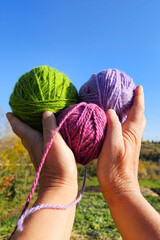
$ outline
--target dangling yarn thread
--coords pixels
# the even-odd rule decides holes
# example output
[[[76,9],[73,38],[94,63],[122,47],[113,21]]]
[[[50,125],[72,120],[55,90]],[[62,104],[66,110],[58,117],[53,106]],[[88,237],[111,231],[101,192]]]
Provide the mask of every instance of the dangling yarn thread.
[[[97,157],[101,149],[105,134],[107,121],[105,111],[109,108],[115,109],[122,123],[125,121],[128,111],[132,103],[135,86],[132,80],[123,73],[122,73],[117,70],[105,70],[96,75],[94,74],[88,82],[81,87],[79,94],[79,99],[88,103],[82,102],[73,106],[71,106],[64,110],[62,110],[57,118],[58,126],[42,158],[36,177],[29,195],[21,215],[14,231],[9,239],[12,237],[18,226],[18,230],[23,231],[23,221],[28,215],[36,211],[44,208],[65,209],[71,207],[81,200],[84,189],[86,177],[86,166],[89,162]],[[34,208],[32,208],[26,211],[27,208],[35,190],[40,174],[42,168],[49,150],[51,146],[55,136],[59,130],[65,140],[74,153],[77,161],[83,165],[85,165],[85,171],[82,189],[79,198],[72,203],[66,206],[52,205],[43,204]],[[47,108],[42,110],[43,111],[52,109]],[[39,121],[42,121],[40,116]]]
[[[9,239],[13,236],[16,230],[23,231],[23,224],[24,220],[28,215],[33,213],[41,209],[48,208],[59,209],[64,210],[69,208],[76,204],[81,200],[84,189],[86,178],[86,164],[97,157],[101,148],[105,136],[106,126],[107,121],[106,116],[104,112],[101,108],[94,104],[88,104],[83,102],[72,106],[62,112],[59,117],[59,124],[52,137],[48,145],[40,163],[38,171],[37,171],[35,179],[25,205],[23,209],[15,229],[11,235]],[[77,121],[77,127],[78,131],[72,127],[75,131],[74,136],[78,135],[77,139],[80,140],[76,143],[77,140],[74,141],[75,145],[72,144],[71,148],[76,154],[80,154],[79,162],[81,160],[81,164],[85,165],[85,172],[84,177],[83,184],[80,196],[72,203],[66,206],[54,205],[43,204],[32,208],[28,210],[26,210],[33,195],[38,182],[39,176],[47,155],[52,144],[54,140],[55,136],[58,131],[63,132],[66,126],[66,121],[68,125],[69,124],[76,124]],[[82,149],[79,149],[77,153],[75,152],[76,148],[77,144],[82,145]],[[86,147],[86,151],[82,155],[82,150],[85,150]],[[69,130],[67,134],[72,134]],[[90,160],[88,161],[85,160],[85,157]],[[73,121],[71,120],[73,116]],[[93,149],[93,144],[95,145]],[[73,142],[73,139],[70,141]],[[73,145],[75,149],[74,151]]]
[[[134,93],[135,85],[133,81],[129,76],[122,72],[116,69],[110,69],[99,72],[98,74],[92,74],[91,78],[80,88],[79,93],[79,101],[83,101],[89,103],[94,103],[101,107],[105,112],[109,109],[114,109],[119,117],[120,122],[122,123],[126,120],[128,112],[132,104]]]

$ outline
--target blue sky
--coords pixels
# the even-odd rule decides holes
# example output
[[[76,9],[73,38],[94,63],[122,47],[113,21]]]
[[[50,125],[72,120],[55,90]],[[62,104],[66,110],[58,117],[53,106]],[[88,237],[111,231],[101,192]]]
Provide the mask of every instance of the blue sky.
[[[71,80],[78,90],[81,85],[89,79],[92,73],[97,73],[102,70],[110,68],[117,68],[132,77],[136,85],[143,84],[145,95],[146,114],[147,124],[144,132],[143,139],[156,140],[160,140],[160,70],[160,4],[159,0],[97,0],[39,0],[13,0],[4,1],[1,1],[0,14],[0,71],[1,75],[0,80],[1,91],[0,98],[0,105],[4,113],[10,110],[8,103],[10,95],[16,82],[20,76],[34,67],[42,65],[48,65],[65,73]]]

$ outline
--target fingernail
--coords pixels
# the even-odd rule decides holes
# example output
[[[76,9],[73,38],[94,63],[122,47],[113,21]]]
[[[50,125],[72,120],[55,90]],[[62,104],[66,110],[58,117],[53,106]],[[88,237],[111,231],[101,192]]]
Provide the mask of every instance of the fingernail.
[[[9,122],[9,120],[12,114],[11,112],[8,112],[7,111],[6,116]]]
[[[54,114],[50,111],[48,110],[44,112],[43,115],[43,119],[47,118],[53,115]]]
[[[109,117],[113,115],[117,115],[116,114],[115,110],[111,109],[108,109],[107,112],[107,116],[109,116]]]
[[[143,86],[139,85],[138,87],[137,85],[136,92],[137,93],[139,93],[137,94],[143,93]]]

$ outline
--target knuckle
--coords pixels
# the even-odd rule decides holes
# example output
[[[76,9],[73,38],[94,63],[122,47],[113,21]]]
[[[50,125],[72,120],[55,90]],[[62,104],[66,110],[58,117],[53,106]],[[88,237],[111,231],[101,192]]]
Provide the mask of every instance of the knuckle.
[[[124,130],[123,135],[125,138],[126,139],[130,142],[133,143],[137,144],[139,141],[139,140],[136,129],[135,128],[130,126],[129,130],[127,131],[125,131]]]

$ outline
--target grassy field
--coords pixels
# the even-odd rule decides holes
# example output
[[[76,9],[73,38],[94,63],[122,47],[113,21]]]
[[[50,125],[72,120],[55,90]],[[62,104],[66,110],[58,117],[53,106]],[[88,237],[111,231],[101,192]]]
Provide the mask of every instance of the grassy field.
[[[85,192],[82,200],[78,205],[71,239],[107,239],[116,240],[120,239],[120,235],[111,217],[110,212],[104,199],[101,193],[97,192]],[[15,225],[19,215],[21,208],[20,206],[14,207],[14,211],[12,206],[10,206],[10,210],[6,216],[1,222],[0,233],[0,239],[7,239],[12,231]],[[146,196],[146,198],[160,214],[160,197]]]
[[[75,220],[71,240],[90,239],[97,239],[116,240],[121,239],[118,231],[114,223],[112,218],[108,207],[102,195],[99,191],[99,185],[96,177],[89,177],[87,180],[85,191],[82,199],[77,208]],[[28,178],[27,187],[24,193],[22,186],[23,179],[17,183],[16,189],[20,189],[17,193],[17,197],[13,198],[12,201],[7,200],[1,192],[0,196],[0,214],[1,223],[0,230],[0,239],[7,239],[14,228],[16,224],[18,218],[26,199],[28,191],[29,193],[30,187],[32,181],[32,177]],[[146,198],[156,210],[160,213],[160,197],[151,196],[145,196]],[[140,180],[140,184],[144,186],[156,187],[159,186],[159,181],[155,181],[149,180],[145,181]],[[34,196],[31,203],[32,204],[36,198],[36,192]]]
[[[24,205],[31,188],[35,175],[34,169],[30,162],[28,155],[22,146],[19,140],[15,138],[10,138],[5,142],[0,141],[0,240],[4,240],[8,238],[13,230]],[[110,240],[120,240],[121,237],[114,223],[107,205],[100,191],[99,184],[96,176],[96,162],[89,166],[87,173],[87,178],[85,190],[83,197],[77,208],[76,214],[71,240],[97,239]],[[160,144],[150,144],[147,142],[143,144],[142,155],[145,160],[146,155],[149,160],[147,161],[142,160],[140,163],[140,174],[141,178],[139,182],[143,189],[143,193],[145,197],[160,214],[160,197],[149,189],[160,189],[160,162],[159,160]],[[82,183],[84,168],[79,168],[80,184]],[[36,191],[31,201],[30,205],[31,207],[36,198],[37,193]],[[154,161],[151,161],[152,156]],[[157,161],[155,160],[158,155]]]
[[[144,179],[146,180],[140,179],[139,182],[140,185],[145,187],[152,188],[160,188],[160,181],[159,180],[155,181],[157,180],[152,180]]]

